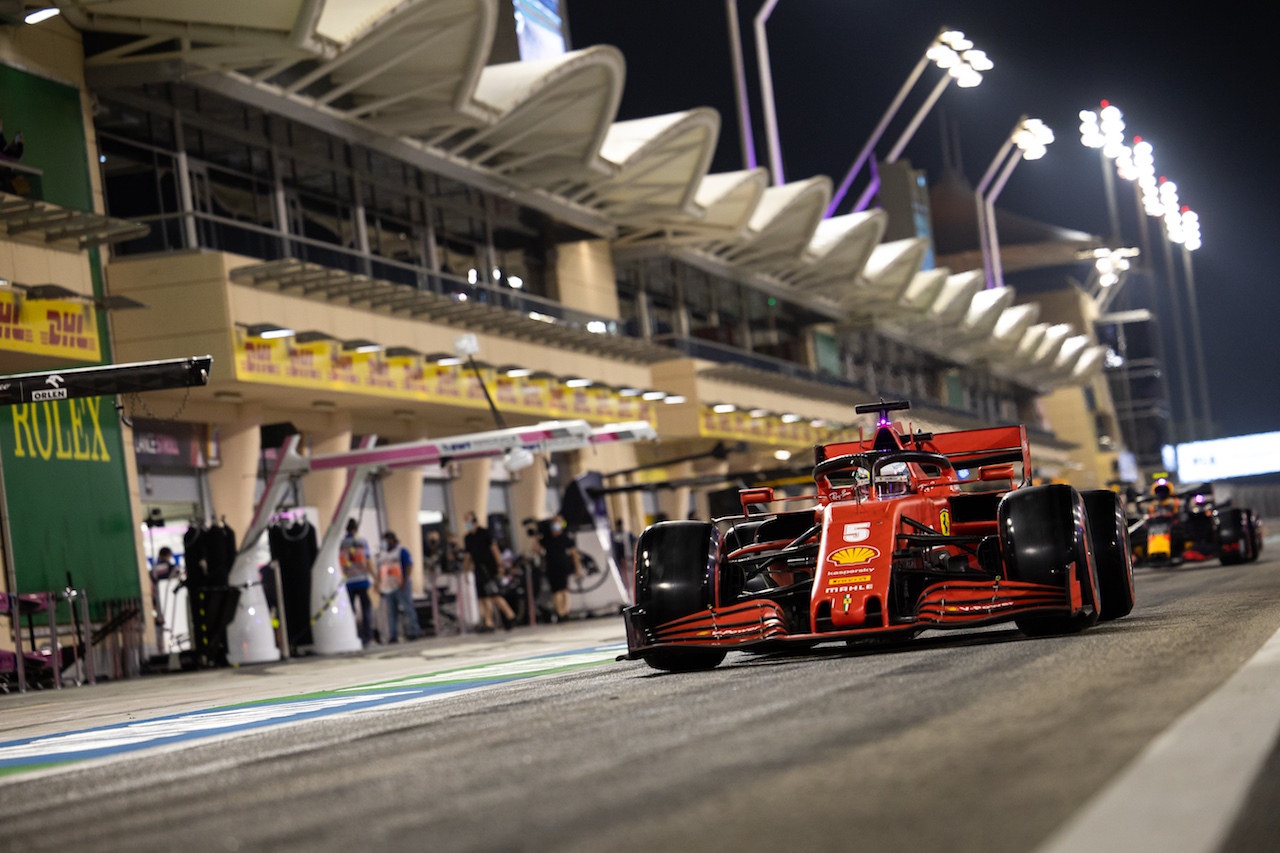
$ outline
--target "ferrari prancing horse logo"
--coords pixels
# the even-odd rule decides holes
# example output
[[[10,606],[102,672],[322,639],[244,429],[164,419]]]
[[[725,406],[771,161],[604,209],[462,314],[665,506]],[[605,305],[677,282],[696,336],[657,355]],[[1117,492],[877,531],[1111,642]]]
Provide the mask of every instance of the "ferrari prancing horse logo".
[[[940,512],[939,521],[939,531],[944,536],[949,536],[951,527],[951,518],[949,510],[943,510]]]
[[[879,550],[872,546],[845,547],[832,553],[829,559],[837,565],[842,566],[854,565],[868,562],[880,555]]]

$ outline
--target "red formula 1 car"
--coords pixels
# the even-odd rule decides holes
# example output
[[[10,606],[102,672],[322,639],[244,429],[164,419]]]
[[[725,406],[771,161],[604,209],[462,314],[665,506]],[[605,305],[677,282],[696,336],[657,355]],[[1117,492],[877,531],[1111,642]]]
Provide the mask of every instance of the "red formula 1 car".
[[[1066,484],[1029,486],[1029,448],[1024,427],[991,428],[930,435],[888,421],[888,412],[910,408],[905,401],[858,406],[858,412],[879,412],[879,424],[872,438],[815,448],[813,506],[793,511],[754,513],[776,499],[770,488],[741,490],[742,515],[707,523],[688,521],[661,522],[645,529],[636,546],[635,605],[624,610],[630,659],[643,659],[658,670],[685,671],[715,667],[730,650],[768,651],[834,640],[911,636],[929,628],[961,628],[1012,620],[1027,635],[1074,633],[1103,620],[1124,616],[1133,608],[1133,574],[1124,507],[1115,493],[1105,490],[1081,493]]]

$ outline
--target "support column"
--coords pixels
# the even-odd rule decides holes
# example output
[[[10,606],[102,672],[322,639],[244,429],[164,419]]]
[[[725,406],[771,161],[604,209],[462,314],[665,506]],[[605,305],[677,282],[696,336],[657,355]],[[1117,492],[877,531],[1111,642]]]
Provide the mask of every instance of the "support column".
[[[627,493],[628,503],[628,530],[638,536],[643,530],[647,523],[647,514],[645,506],[643,491],[634,491]],[[627,478],[628,484],[635,484],[640,482],[640,474],[634,474]]]
[[[317,508],[320,528],[318,535],[322,538],[333,518],[333,514],[337,509],[347,482],[348,468],[340,468],[310,473],[302,480],[306,504]],[[328,425],[319,429],[310,430],[305,433],[306,444],[311,455],[350,451],[352,432],[350,416],[345,413],[335,413],[327,417]],[[346,524],[346,519],[339,519],[338,524]]]
[[[461,539],[465,534],[463,519],[468,511],[474,512],[481,523],[486,524],[490,479],[490,471],[491,459],[479,459],[458,462],[460,476],[452,481],[453,505],[458,516],[453,520],[455,534]]]
[[[683,520],[688,518],[691,489],[688,485],[671,489],[662,489],[657,492],[659,512],[666,514],[668,520]],[[671,480],[688,478],[693,476],[693,466],[691,462],[684,462],[668,466],[665,470],[667,480]]]
[[[412,575],[412,588],[420,593],[424,588],[422,561],[422,538],[418,521],[423,485],[422,467],[393,469],[383,480],[383,487],[386,503],[387,522],[390,530],[395,532],[402,546],[409,550],[413,562]]]
[[[513,546],[517,553],[526,556],[532,556],[534,548],[534,539],[523,534],[521,522],[526,518],[541,520],[546,517],[547,469],[546,456],[537,455],[533,465],[519,472],[512,485],[510,495],[512,512]]]
[[[711,492],[720,488],[719,484],[711,487],[700,487],[695,490],[694,495],[699,520],[708,522],[712,520],[709,497]],[[709,459],[701,461],[695,468],[698,476],[715,474],[719,475],[726,474],[730,468],[728,460]]]
[[[452,519],[453,529],[460,544],[464,542],[465,531],[463,520],[467,512],[474,512],[483,525],[487,514],[491,459],[479,459],[458,462],[459,476],[451,481],[453,506],[456,516]],[[457,576],[459,583],[459,612],[462,623],[468,627],[479,623],[479,607],[472,575],[465,572]]]
[[[236,419],[216,424],[220,462],[219,467],[208,469],[208,480],[213,516],[225,518],[228,524],[241,538],[251,522],[255,506],[255,495],[261,446],[262,412],[255,407],[237,406]]]

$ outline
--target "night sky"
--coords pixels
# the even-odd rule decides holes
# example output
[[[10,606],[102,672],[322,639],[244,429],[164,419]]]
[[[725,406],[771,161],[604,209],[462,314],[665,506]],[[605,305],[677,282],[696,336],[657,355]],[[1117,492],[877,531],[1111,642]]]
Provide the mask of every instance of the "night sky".
[[[1280,361],[1280,290],[1274,282],[1272,241],[1280,227],[1280,169],[1273,157],[1280,129],[1272,31],[1252,4],[1022,3],[868,2],[864,0],[781,0],[768,24],[785,173],[791,181],[823,172],[838,182],[940,25],[962,29],[996,64],[975,89],[949,88],[903,155],[936,180],[943,163],[940,114],[959,135],[965,173],[974,184],[1022,113],[1042,118],[1058,136],[1045,159],[1021,163],[1000,198],[999,207],[1050,223],[1103,235],[1109,231],[1098,152],[1080,145],[1078,112],[1108,98],[1124,111],[1128,131],[1154,144],[1157,173],[1177,182],[1181,201],[1200,213],[1204,247],[1193,255],[1217,436],[1280,429],[1277,365]],[[742,168],[724,4],[716,0],[568,0],[568,19],[574,48],[605,42],[620,47],[627,59],[627,82],[619,118],[633,118],[707,105],[721,111],[722,129],[713,172]],[[751,22],[763,0],[739,0],[758,158],[767,162],[759,105]],[[881,143],[882,156],[941,72],[930,68]],[[1138,226],[1128,183],[1119,183],[1125,244],[1137,245]],[[1141,296],[1142,286],[1131,278],[1129,299]],[[1177,371],[1176,356],[1167,351],[1168,368]]]

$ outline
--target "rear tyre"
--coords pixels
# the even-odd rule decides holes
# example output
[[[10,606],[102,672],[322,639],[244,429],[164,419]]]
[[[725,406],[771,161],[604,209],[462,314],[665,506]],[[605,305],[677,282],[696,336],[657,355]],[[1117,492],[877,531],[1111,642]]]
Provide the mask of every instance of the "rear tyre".
[[[673,620],[705,610],[712,604],[719,551],[719,537],[714,526],[708,523],[685,521],[671,521],[652,525],[643,532],[636,545],[636,606],[644,611],[645,620],[652,629]],[[725,658],[725,650],[703,648],[669,648],[656,650],[644,657],[651,667],[665,671],[682,672],[714,668]]]
[[[1259,559],[1260,554],[1262,547],[1262,543],[1257,519],[1252,510],[1245,510],[1248,524],[1248,535],[1251,546],[1251,550],[1249,561],[1253,562]]]
[[[1070,592],[1070,567],[1074,562],[1081,589],[1083,607],[1076,613],[1037,614],[1017,617],[1015,623],[1023,633],[1032,636],[1077,633],[1095,624],[1100,616],[1099,602],[1102,598],[1089,535],[1088,518],[1082,496],[1073,488],[1062,483],[1023,488],[1010,493],[1001,501],[998,511],[998,521],[1007,574],[1011,580],[1054,586]]]
[[[1253,559],[1255,550],[1253,536],[1247,512],[1238,508],[1229,508],[1218,512],[1218,529],[1219,559],[1221,564],[1230,565],[1242,563]]]
[[[1089,524],[1098,581],[1100,605],[1099,621],[1107,621],[1123,617],[1132,611],[1134,604],[1134,590],[1132,560],[1126,515],[1119,495],[1108,490],[1096,490],[1082,493]]]

